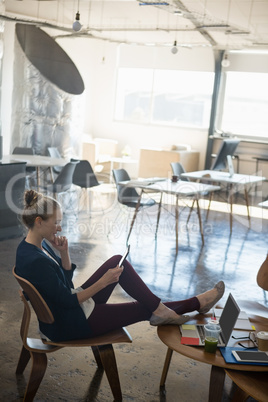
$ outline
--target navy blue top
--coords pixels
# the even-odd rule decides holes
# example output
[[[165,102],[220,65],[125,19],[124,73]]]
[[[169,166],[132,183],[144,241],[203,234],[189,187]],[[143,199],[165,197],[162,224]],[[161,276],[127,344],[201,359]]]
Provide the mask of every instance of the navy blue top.
[[[61,260],[54,252],[44,240],[42,246],[58,263],[55,262],[49,257],[39,248],[32,244],[28,243],[24,239],[19,245],[17,249],[15,270],[18,275],[24,278],[34,285],[49,306],[54,317],[54,323],[48,324],[39,321],[40,330],[51,340],[56,341],[60,341],[86,338],[91,336],[90,328],[83,311],[79,304],[76,294],[72,294],[71,290],[74,286],[72,280],[74,270],[77,266],[73,263],[71,270],[65,270],[62,266]]]

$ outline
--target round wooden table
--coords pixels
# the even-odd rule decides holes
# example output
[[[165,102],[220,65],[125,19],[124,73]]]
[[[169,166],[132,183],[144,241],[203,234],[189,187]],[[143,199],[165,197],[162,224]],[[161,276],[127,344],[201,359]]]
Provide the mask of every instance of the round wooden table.
[[[205,352],[203,347],[189,346],[181,344],[181,334],[178,326],[172,325],[167,325],[165,326],[159,326],[157,331],[160,339],[168,348],[160,382],[160,386],[164,387],[173,351],[174,351],[192,359],[211,365],[211,370],[209,392],[209,402],[214,402],[221,401],[223,387],[225,378],[226,370],[232,370],[244,372],[268,372],[268,366],[249,365],[237,364],[227,364],[221,354],[220,350],[217,350],[216,354],[212,354]],[[250,321],[255,327],[257,332],[261,330],[268,331],[268,319],[258,316],[248,314]],[[195,319],[197,323],[205,323],[205,317],[198,314],[192,318]],[[228,346],[235,346],[229,343]]]

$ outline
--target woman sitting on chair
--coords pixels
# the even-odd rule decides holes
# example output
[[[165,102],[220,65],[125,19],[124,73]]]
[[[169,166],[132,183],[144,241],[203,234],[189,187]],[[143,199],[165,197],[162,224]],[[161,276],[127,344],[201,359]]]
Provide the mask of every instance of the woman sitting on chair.
[[[224,292],[224,283],[221,281],[212,289],[195,297],[185,300],[162,303],[160,299],[152,293],[135,271],[129,262],[125,261],[122,267],[118,266],[121,256],[117,255],[110,258],[78,289],[74,289],[72,278],[76,266],[71,262],[68,247],[68,241],[66,237],[57,235],[61,230],[62,209],[59,203],[54,199],[31,190],[24,194],[25,207],[21,218],[28,229],[27,235],[18,246],[16,258],[16,273],[30,282],[36,287],[50,308],[55,319],[54,324],[47,324],[39,322],[40,329],[44,335],[53,341],[61,341],[86,338],[100,335],[119,328],[142,321],[147,320],[154,326],[169,324],[182,324],[190,318],[183,313],[196,310],[200,313],[206,313],[222,296]],[[113,304],[107,302],[117,283],[135,300],[131,302]],[[47,243],[46,239],[60,255],[60,258]]]

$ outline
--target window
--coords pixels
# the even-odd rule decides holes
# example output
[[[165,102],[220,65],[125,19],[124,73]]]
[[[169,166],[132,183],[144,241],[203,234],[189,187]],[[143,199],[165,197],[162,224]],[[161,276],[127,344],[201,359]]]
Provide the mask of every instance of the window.
[[[171,126],[186,126],[207,128],[209,124],[211,101],[213,87],[214,73],[205,72],[166,70],[119,68],[118,73],[115,115],[115,119],[139,123],[168,125]]]
[[[245,136],[258,137],[268,137],[268,74],[264,73],[232,72],[226,72],[226,79],[225,94],[223,104],[222,122],[220,127],[222,131]]]

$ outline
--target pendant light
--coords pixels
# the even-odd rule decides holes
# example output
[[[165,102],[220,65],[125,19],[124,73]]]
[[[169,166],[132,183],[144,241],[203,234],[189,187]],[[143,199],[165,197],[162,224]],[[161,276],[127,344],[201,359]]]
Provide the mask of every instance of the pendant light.
[[[228,54],[226,53],[225,52],[224,57],[221,62],[222,67],[229,67],[230,65],[230,60],[228,58]]]
[[[72,26],[74,31],[79,32],[82,28],[82,24],[80,23],[80,19],[79,4],[79,0],[78,1],[78,6],[77,8],[78,10],[76,14],[75,21],[73,22],[73,26]]]
[[[173,46],[171,50],[172,54],[175,54],[173,55],[177,54],[178,50],[177,46],[177,42],[175,39]]]

